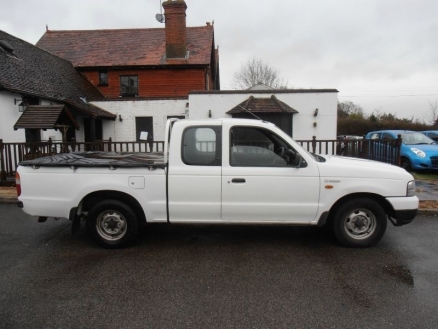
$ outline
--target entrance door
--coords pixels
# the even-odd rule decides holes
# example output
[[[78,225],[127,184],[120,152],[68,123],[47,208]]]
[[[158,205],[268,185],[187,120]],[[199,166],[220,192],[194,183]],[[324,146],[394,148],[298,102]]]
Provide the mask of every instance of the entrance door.
[[[136,140],[139,141],[149,142],[149,151],[152,152],[153,150],[153,143],[152,143],[154,139],[153,132],[153,117],[136,117]]]
[[[229,136],[224,136],[224,143],[230,144],[229,160],[225,154],[222,169],[222,220],[230,222],[286,222],[307,223],[314,220],[318,209],[319,191],[319,176],[317,164],[304,162],[300,168],[296,168],[288,163],[287,157],[293,158],[295,153],[299,151],[294,149],[280,137],[268,129],[257,127],[236,127],[231,127]]]

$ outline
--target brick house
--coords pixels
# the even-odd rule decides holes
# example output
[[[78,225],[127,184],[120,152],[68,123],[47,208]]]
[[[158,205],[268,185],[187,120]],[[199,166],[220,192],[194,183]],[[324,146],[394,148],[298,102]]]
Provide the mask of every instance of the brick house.
[[[115,140],[138,140],[142,131],[147,131],[149,139],[164,140],[164,125],[168,117],[184,117],[188,108],[188,93],[193,90],[220,90],[218,53],[214,38],[214,26],[209,23],[200,27],[186,27],[186,12],[187,6],[184,0],[168,1],[163,2],[165,21],[165,28],[65,31],[57,31],[47,30],[38,42],[37,46],[71,62],[76,69],[93,84],[105,98],[93,102],[93,104],[118,116],[115,123],[102,122],[103,139],[111,137]]]

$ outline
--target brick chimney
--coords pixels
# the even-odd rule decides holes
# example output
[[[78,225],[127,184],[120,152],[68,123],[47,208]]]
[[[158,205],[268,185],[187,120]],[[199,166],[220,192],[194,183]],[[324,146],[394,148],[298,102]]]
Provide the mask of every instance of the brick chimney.
[[[168,0],[163,2],[164,13],[165,17],[165,24],[166,46],[166,58],[184,58],[186,55],[186,45],[187,41],[186,34],[186,13],[187,6],[184,0]]]

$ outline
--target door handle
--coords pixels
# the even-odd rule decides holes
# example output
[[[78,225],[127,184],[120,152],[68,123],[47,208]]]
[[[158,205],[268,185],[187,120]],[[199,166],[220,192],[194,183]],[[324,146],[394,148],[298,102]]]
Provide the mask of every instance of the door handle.
[[[234,178],[233,180],[232,178],[232,183],[244,183],[246,182],[245,179],[241,178]]]

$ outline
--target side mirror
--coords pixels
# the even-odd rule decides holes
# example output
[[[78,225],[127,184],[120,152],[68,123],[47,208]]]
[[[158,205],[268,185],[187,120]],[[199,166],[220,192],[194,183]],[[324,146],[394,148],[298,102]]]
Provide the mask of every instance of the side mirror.
[[[284,157],[286,161],[290,166],[298,168],[301,167],[303,160],[302,156],[297,152],[292,151],[294,150],[289,149],[285,152]]]
[[[291,165],[297,168],[300,168],[303,161],[303,159],[300,153],[297,152],[295,155],[295,157],[292,161]]]

